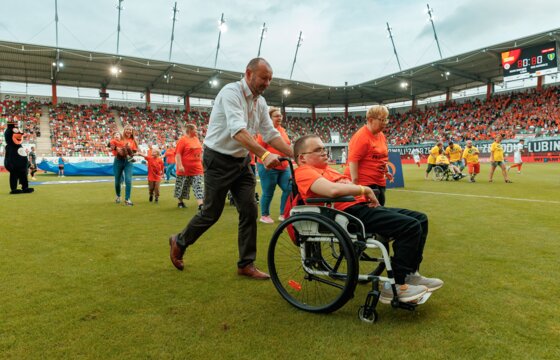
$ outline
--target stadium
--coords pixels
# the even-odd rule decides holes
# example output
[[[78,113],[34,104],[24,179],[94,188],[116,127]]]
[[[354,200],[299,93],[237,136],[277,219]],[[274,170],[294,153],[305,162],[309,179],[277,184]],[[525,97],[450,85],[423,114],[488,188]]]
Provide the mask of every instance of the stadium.
[[[251,55],[232,61],[238,54],[226,46],[225,23],[247,30],[234,8],[208,16],[220,18],[218,29],[212,24],[212,43],[207,62],[179,60],[176,21],[202,4],[165,4],[172,41],[158,45],[163,56],[126,55],[120,48],[132,33],[121,30],[121,15],[140,27],[145,18],[124,12],[123,1],[115,0],[118,26],[108,38],[117,50],[96,50],[94,46],[59,47],[59,31],[73,33],[59,18],[61,2],[47,5],[55,20],[43,29],[35,23],[28,26],[40,36],[27,37],[7,23],[0,23],[0,132],[7,135],[15,125],[24,134],[18,151],[26,160],[25,180],[34,191],[27,194],[12,189],[13,169],[3,164],[10,157],[11,135],[0,138],[0,258],[1,287],[0,358],[113,358],[202,359],[225,358],[272,359],[288,357],[305,359],[368,358],[373,356],[484,359],[522,358],[549,359],[560,358],[557,300],[560,294],[553,276],[557,271],[560,198],[560,83],[558,76],[560,28],[551,28],[493,42],[480,35],[466,51],[452,52],[446,48],[429,4],[424,29],[433,58],[419,57],[409,64],[400,55],[389,22],[381,21],[375,31],[384,33],[391,70],[381,70],[379,77],[363,70],[351,81],[311,80],[304,70],[330,72],[300,56],[314,40],[296,36],[267,44],[267,25],[258,19],[259,37],[251,40]],[[328,271],[337,290],[353,281],[352,292],[343,294],[344,303],[328,314],[308,312],[314,297],[329,296],[317,291],[295,305],[274,281],[255,281],[238,276],[234,263],[237,259],[235,227],[241,218],[235,205],[227,202],[219,219],[185,255],[185,270],[176,271],[167,238],[181,230],[202,209],[194,196],[177,205],[176,174],[167,179],[165,169],[153,203],[149,157],[156,151],[173,149],[192,125],[201,144],[212,132],[211,116],[225,87],[243,82],[255,42],[259,41],[258,56],[269,60],[275,73],[261,98],[281,112],[283,129],[292,142],[305,135],[315,134],[323,145],[331,169],[348,172],[353,135],[368,125],[370,108],[381,104],[389,110],[384,132],[388,147],[387,207],[414,209],[429,217],[429,233],[422,261],[422,273],[443,279],[445,286],[408,311],[380,303],[373,318],[364,315],[364,301],[376,292],[359,277]],[[270,202],[270,223],[262,222],[263,178],[256,174],[256,191],[260,196],[256,264],[262,270],[276,269],[271,249],[284,222],[279,188]],[[466,178],[446,176],[429,170],[434,149],[453,141],[464,151],[471,140],[480,153],[480,174],[473,176],[461,157],[459,170]],[[115,197],[117,148],[110,146],[116,133],[123,134],[131,127],[139,153],[131,157],[131,202]],[[265,49],[290,41],[290,71],[276,71],[275,59]],[[495,167],[495,138],[502,137],[504,172]],[[306,286],[290,279],[291,292]],[[56,42],[15,40],[53,38],[56,30]],[[189,40],[201,47],[206,35]],[[29,173],[31,153],[37,169]],[[79,19],[86,17],[83,10],[73,10]],[[421,52],[412,41],[411,52]],[[240,33],[241,40],[255,34]],[[390,269],[381,275],[392,277]],[[342,68],[344,60],[334,60]]]

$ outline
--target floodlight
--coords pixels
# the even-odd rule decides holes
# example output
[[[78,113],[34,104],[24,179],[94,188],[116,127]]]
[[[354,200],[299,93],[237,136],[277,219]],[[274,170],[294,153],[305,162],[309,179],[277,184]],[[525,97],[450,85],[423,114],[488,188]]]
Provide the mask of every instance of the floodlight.
[[[284,89],[283,92],[284,96],[287,96],[291,94],[290,90],[288,89]]]
[[[406,81],[402,81],[400,84],[400,87],[403,88],[403,89],[408,87],[408,83]]]

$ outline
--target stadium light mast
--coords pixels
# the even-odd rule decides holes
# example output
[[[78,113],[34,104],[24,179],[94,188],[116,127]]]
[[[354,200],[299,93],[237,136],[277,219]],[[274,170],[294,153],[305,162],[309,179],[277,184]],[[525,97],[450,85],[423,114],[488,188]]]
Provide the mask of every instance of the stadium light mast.
[[[292,77],[293,72],[297,57],[299,47],[301,46],[302,42],[303,42],[302,31],[300,31],[298,41],[296,48],[295,54],[291,70],[290,75],[290,79],[291,81]]]
[[[263,38],[264,38],[267,31],[266,23],[263,23],[263,25],[261,29],[261,32],[259,46],[257,57],[260,57],[261,49]]]
[[[170,63],[172,54],[172,49],[174,38],[174,31],[176,19],[176,14],[178,11],[177,6],[177,2],[174,3],[173,12],[172,31],[171,36],[171,40],[169,54],[168,60]]]
[[[119,48],[120,34],[121,27],[120,24],[121,14],[121,10],[123,10],[122,3],[125,0],[118,0],[118,2],[119,2],[117,7],[118,11],[118,17],[117,36],[117,44],[116,53],[118,56],[119,52]]]
[[[224,13],[222,13],[221,18],[218,25],[219,33],[216,51],[214,64],[214,68],[216,68],[217,64],[218,52],[219,52],[221,36],[222,32],[226,32],[227,30],[226,22],[224,18]]]
[[[433,9],[430,8],[429,4],[427,4],[428,13],[430,22],[431,22],[432,27],[435,39],[438,49],[440,57],[441,60],[442,58],[442,54],[439,42],[432,15]]]
[[[389,34],[390,39],[393,47],[394,52],[399,68],[400,71],[402,71],[401,65],[394,42],[391,30],[392,30],[387,21],[387,30]]]
[[[57,0],[55,0],[55,20],[56,44],[56,45],[57,50],[59,45],[58,38],[58,24],[59,20],[58,15],[58,11]]]

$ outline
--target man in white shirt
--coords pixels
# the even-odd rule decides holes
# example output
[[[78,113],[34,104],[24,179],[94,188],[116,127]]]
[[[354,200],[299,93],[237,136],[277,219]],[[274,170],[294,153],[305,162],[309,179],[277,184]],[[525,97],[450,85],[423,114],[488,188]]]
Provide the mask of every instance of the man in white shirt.
[[[266,101],[261,95],[270,85],[272,78],[272,70],[270,64],[262,58],[256,58],[251,60],[247,66],[244,78],[240,81],[228,84],[221,89],[217,96],[211,113],[206,137],[204,141],[204,151],[203,156],[205,197],[203,207],[180,233],[170,237],[170,258],[174,266],[179,270],[184,270],[183,255],[187,247],[195,243],[197,239],[219,219],[224,208],[227,191],[231,192],[239,214],[238,237],[239,258],[237,274],[256,279],[268,279],[269,275],[255,268],[257,229],[257,204],[254,197],[256,181],[250,166],[250,152],[261,158],[266,168],[271,168],[279,165],[278,156],[267,151],[254,140],[256,133],[260,133],[265,141],[280,152],[292,156],[292,148],[284,142],[269,116]]]
[[[518,169],[517,173],[521,175],[521,170],[523,163],[521,155],[524,150],[524,139],[521,139],[518,144],[517,143],[514,147],[514,158],[513,165],[507,167],[507,169],[508,173],[510,169],[514,167]]]

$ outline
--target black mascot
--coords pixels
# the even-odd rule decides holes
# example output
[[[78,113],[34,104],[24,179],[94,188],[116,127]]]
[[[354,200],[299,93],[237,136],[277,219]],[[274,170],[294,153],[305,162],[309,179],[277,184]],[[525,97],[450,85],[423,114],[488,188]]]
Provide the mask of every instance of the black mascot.
[[[5,147],[5,152],[4,167],[9,171],[10,175],[9,179],[10,183],[11,194],[30,193],[34,191],[33,187],[29,189],[27,176],[28,162],[27,154],[22,145],[23,138],[23,134],[14,121],[8,121],[6,130],[4,134],[6,146]],[[17,188],[18,184],[18,180],[21,185],[21,190]]]

